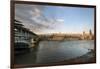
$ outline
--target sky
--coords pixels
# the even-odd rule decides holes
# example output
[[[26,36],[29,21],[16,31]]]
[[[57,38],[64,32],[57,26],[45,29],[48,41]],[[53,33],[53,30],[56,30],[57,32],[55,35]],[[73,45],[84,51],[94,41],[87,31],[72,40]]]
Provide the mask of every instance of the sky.
[[[38,5],[21,4],[16,4],[15,7],[15,19],[21,21],[23,25],[27,28],[28,28],[32,31],[38,34],[55,33],[82,33],[84,31],[88,32],[91,29],[94,34],[94,8],[90,8],[76,7],[71,7],[54,6]]]

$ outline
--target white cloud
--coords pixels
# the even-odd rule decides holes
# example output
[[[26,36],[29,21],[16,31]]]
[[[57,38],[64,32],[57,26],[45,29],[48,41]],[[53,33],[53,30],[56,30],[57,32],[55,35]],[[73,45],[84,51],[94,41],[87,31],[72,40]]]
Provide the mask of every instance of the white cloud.
[[[64,19],[56,19],[57,22],[64,22]]]
[[[55,28],[55,24],[59,21],[60,23],[61,21],[62,20],[58,20],[58,21],[54,19],[53,18],[49,18],[43,15],[43,12],[45,11],[43,11],[45,7],[44,6],[36,5],[21,4],[20,4],[16,4],[15,7],[15,19],[17,19],[22,22],[25,26],[26,27],[37,32],[40,31],[38,32],[43,31],[46,29],[51,29]]]

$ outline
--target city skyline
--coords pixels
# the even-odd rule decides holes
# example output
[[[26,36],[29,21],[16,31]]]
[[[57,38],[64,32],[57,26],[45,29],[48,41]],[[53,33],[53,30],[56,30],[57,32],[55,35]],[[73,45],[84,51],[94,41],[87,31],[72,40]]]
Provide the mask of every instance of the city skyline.
[[[77,7],[69,7],[53,6],[40,5],[36,5],[20,4],[16,4],[15,7],[15,19],[17,19],[23,23],[26,28],[28,28],[34,32],[39,34],[46,33],[55,33],[59,32],[64,33],[82,33],[83,31],[88,32],[91,28],[92,33],[94,33],[94,8],[85,8],[81,7],[83,8]]]

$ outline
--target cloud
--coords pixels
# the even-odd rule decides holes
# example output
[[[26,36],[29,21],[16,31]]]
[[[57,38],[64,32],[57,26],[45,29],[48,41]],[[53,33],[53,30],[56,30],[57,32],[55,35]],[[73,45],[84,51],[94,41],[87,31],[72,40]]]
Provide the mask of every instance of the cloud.
[[[63,19],[59,18],[51,18],[53,17],[49,18],[42,13],[44,13],[44,9],[47,8],[47,7],[39,5],[35,5],[23,4],[16,4],[15,7],[15,19],[17,19],[22,22],[25,26],[25,27],[30,29],[31,30],[36,33],[41,32],[43,32],[48,29],[49,30],[57,29],[61,26],[61,22],[62,23],[65,21]],[[58,24],[59,22],[60,24]]]
[[[52,25],[51,25],[53,21],[51,18],[51,21],[42,14],[42,13],[44,9],[44,7],[39,5],[35,5],[21,4],[16,4],[15,7],[15,19],[17,19],[22,22],[25,26],[33,30],[34,28],[34,32],[35,31],[39,30],[37,31],[41,30],[42,31],[44,29],[52,28]]]
[[[58,23],[59,22],[64,22],[64,19],[56,19]]]

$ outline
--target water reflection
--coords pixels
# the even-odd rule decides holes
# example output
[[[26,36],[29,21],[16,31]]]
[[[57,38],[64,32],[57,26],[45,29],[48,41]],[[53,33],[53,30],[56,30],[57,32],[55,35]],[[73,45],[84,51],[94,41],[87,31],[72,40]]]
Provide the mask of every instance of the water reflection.
[[[26,53],[20,54],[15,55],[14,59],[15,59],[14,63],[17,64],[23,64],[21,65],[26,64],[24,65],[28,64],[32,64],[36,63],[37,56],[38,46],[35,48],[34,47],[32,51],[31,49],[31,51]]]
[[[46,63],[50,62],[48,63],[52,62],[56,62],[70,59],[75,58],[79,56],[81,56],[87,53],[88,52],[89,52],[88,48],[91,49],[93,49],[94,48],[93,41],[61,41],[63,42],[55,41],[42,41],[39,45],[39,50],[37,54],[37,61],[35,62],[40,63]]]
[[[17,61],[14,63],[19,64],[39,64],[39,63],[41,64],[46,63],[50,63],[57,62],[70,59],[78,57],[83,55],[89,52],[88,48],[89,49],[94,49],[94,41],[92,40],[88,41],[84,40],[80,41],[79,40],[77,41],[42,41],[38,44],[40,45],[36,47],[38,48],[32,51],[32,52],[21,55],[16,56],[15,60]]]

